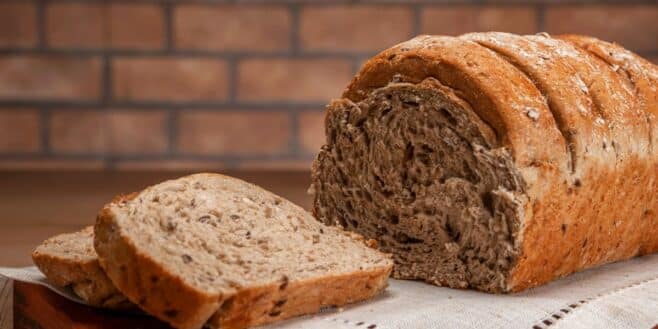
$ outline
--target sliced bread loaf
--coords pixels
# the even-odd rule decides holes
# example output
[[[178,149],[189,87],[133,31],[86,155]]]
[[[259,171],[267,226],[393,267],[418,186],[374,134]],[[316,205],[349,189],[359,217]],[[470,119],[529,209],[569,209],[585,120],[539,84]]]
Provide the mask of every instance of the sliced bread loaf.
[[[76,295],[88,304],[96,307],[129,310],[138,308],[118,291],[100,267],[97,255],[93,248],[93,225],[77,232],[58,235],[46,240],[33,251],[32,257],[35,264],[52,284],[61,287],[70,286]]]
[[[94,246],[100,258],[100,264],[120,291],[146,311],[178,328],[199,328],[207,322],[210,327],[237,328],[256,325],[317,311],[323,306],[347,304],[374,296],[386,286],[392,263],[388,256],[368,247],[360,236],[335,227],[326,227],[301,208],[265,190],[240,180],[216,174],[197,174],[157,184],[141,192],[108,204],[99,213],[94,231],[95,235]]]
[[[526,36],[494,32],[469,34],[458,37],[420,36],[391,48],[367,61],[340,98],[329,103],[325,124],[326,138],[313,167],[314,214],[326,224],[334,223],[379,241],[382,250],[394,254],[396,278],[422,280],[439,285],[495,292],[517,292],[592,267],[658,251],[658,161],[655,142],[658,95],[658,67],[618,46],[584,36],[555,37],[545,34]]]

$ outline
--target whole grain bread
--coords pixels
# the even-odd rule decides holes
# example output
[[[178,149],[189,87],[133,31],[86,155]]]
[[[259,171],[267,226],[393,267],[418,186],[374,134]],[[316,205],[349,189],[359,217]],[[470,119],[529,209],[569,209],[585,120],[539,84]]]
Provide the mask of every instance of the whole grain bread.
[[[313,166],[314,215],[326,224],[336,224],[378,240],[381,250],[395,254],[393,277],[424,280],[434,284],[496,292],[519,291],[597,265],[658,251],[658,163],[656,139],[657,67],[616,45],[581,36],[552,37],[546,34],[527,36],[493,32],[468,34],[459,37],[421,36],[388,49],[367,61],[340,98],[328,104],[325,126],[327,139]]]
[[[89,305],[103,308],[123,310],[137,310],[139,309],[117,290],[100,266],[97,255],[93,247],[93,225],[76,232],[58,235],[46,240],[33,251],[32,258],[34,263],[53,285],[61,287],[71,287],[74,293]]]
[[[349,303],[369,298],[377,294],[386,286],[393,262],[388,256],[369,247],[361,236],[319,223],[310,214],[286,200],[244,181],[216,174],[197,174],[158,184],[130,196],[106,205],[99,213],[94,230],[94,246],[99,256],[101,266],[118,289],[144,310],[178,328],[200,328],[204,323],[213,328],[239,328],[257,325],[317,311],[322,307]]]

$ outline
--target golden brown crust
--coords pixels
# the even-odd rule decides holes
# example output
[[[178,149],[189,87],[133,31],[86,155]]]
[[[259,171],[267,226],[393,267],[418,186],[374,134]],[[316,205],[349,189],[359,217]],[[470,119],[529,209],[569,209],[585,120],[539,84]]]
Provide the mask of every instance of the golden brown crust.
[[[618,45],[610,43],[591,37],[579,35],[564,35],[556,37],[567,41],[597,57],[609,65],[610,69],[616,73],[621,79],[627,79],[636,96],[635,106],[643,113],[649,127],[649,156],[653,156],[653,168],[649,167],[649,171],[658,172],[658,67],[652,63]],[[647,219],[641,222],[642,226],[635,229],[643,233],[645,240],[639,253],[646,254],[658,251],[658,240],[652,238],[658,235],[658,193],[647,193],[658,189],[658,177],[652,176],[650,181],[646,182],[648,188],[643,192],[648,198],[643,216]]]
[[[561,132],[568,144],[570,156],[570,173],[575,173],[576,177],[598,165],[590,161],[584,161],[588,154],[592,155],[604,165],[613,166],[615,154],[607,150],[607,146],[603,146],[601,139],[610,141],[609,129],[601,124],[595,124],[596,120],[602,120],[590,96],[581,89],[587,87],[577,68],[570,65],[564,59],[568,56],[578,56],[571,53],[570,49],[564,50],[542,44],[525,37],[507,33],[491,32],[466,34],[461,37],[475,42],[494,51],[506,61],[512,64],[531,79],[547,101],[551,114],[555,119],[555,124]]]
[[[288,283],[285,279],[276,284],[243,290],[228,298],[226,302],[208,323],[211,327],[227,329],[250,327],[291,318],[299,315],[317,313],[322,307],[333,306],[339,306],[370,298],[381,292],[387,284],[387,279],[391,271],[391,267],[386,268],[380,268],[373,272],[362,271],[350,274],[323,277]]]
[[[619,214],[634,218],[642,218],[642,212],[648,201],[644,191],[637,188],[637,182],[649,182],[655,174],[647,167],[648,127],[641,114],[633,106],[635,97],[612,70],[597,59],[567,43],[544,36],[519,36],[503,33],[468,34],[464,36],[498,52],[530,76],[551,102],[551,109],[566,133],[574,131],[573,142],[575,166],[573,176],[567,181],[574,182],[573,186],[555,187],[550,198],[533,198],[533,218],[527,220],[522,255],[509,280],[511,289],[518,290],[595,265],[629,257],[635,254],[639,239],[638,233],[629,231],[633,221],[622,224],[619,220]],[[601,228],[614,227],[618,233],[610,240],[590,229],[597,226]],[[535,268],[546,269],[540,274]],[[542,252],[551,247],[552,253]],[[589,200],[601,200],[594,204]],[[590,250],[601,246],[602,250]]]
[[[476,33],[457,38],[422,36],[384,51],[367,62],[348,87],[342,97],[356,101],[361,100],[373,90],[398,80],[416,83],[430,77],[456,90],[459,96],[468,102],[476,113],[495,130],[501,145],[510,149],[528,188],[521,236],[518,240],[522,253],[508,278],[508,291],[519,291],[592,266],[628,258],[658,250],[658,234],[646,234],[658,230],[656,171],[656,152],[651,149],[657,130],[651,119],[647,120],[637,105],[637,93],[633,93],[625,81],[601,60],[563,41],[541,36],[524,37],[501,33]],[[625,55],[622,64],[651,71],[642,77],[635,77],[636,88],[643,86],[643,104],[650,104],[657,96],[655,80],[650,80],[646,75],[655,76],[655,67]],[[536,109],[541,120],[535,122],[519,115],[524,107]],[[652,118],[656,107],[644,105]],[[571,159],[575,160],[575,166],[567,166]]]
[[[622,79],[626,78],[634,91],[637,99],[636,104],[643,112],[650,126],[651,142],[652,147],[648,151],[658,158],[658,153],[654,152],[658,147],[658,126],[658,67],[652,63],[646,60],[616,44],[610,43],[591,37],[579,35],[562,35],[555,38],[567,41],[597,57],[608,64],[611,70],[615,72]]]
[[[140,251],[127,239],[122,236],[121,229],[116,225],[114,215],[108,205],[102,209],[98,215],[94,231],[94,246],[99,256],[101,266],[117,288],[130,300],[148,313],[165,321],[178,328],[185,329],[200,328],[217,309],[221,303],[218,297],[212,294],[205,294],[193,289],[186,284],[177,276],[167,272],[156,262]],[[133,198],[138,194],[132,194],[127,197],[115,199],[115,202],[124,202]],[[142,295],[146,290],[149,295]]]

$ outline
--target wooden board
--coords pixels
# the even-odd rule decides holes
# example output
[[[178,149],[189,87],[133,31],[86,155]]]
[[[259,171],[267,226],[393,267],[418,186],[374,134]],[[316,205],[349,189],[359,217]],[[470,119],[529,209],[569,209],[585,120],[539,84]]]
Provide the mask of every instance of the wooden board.
[[[150,316],[121,313],[93,308],[70,301],[41,286],[27,283],[14,281],[14,295],[13,302],[14,306],[13,317],[15,329],[94,329],[138,328],[143,329],[172,328],[166,324]]]
[[[0,276],[0,329],[11,329],[13,325],[13,281],[6,278]]]

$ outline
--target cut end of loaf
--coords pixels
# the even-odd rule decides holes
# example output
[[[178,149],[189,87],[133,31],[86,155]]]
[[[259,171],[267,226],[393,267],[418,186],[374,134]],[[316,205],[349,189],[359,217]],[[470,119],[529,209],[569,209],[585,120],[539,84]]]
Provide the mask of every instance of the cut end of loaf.
[[[492,131],[474,114],[468,105],[446,87],[431,78],[417,84],[398,82],[373,91],[357,104],[347,99],[336,100],[328,106],[327,127],[327,142],[318,156],[313,169],[314,213],[319,220],[330,225],[339,225],[378,241],[381,250],[394,254],[395,264],[393,276],[402,279],[420,279],[438,285],[459,288],[472,288],[492,292],[508,292],[507,277],[519,253],[516,237],[519,233],[523,204],[519,199],[524,186],[507,150],[498,146]]]

